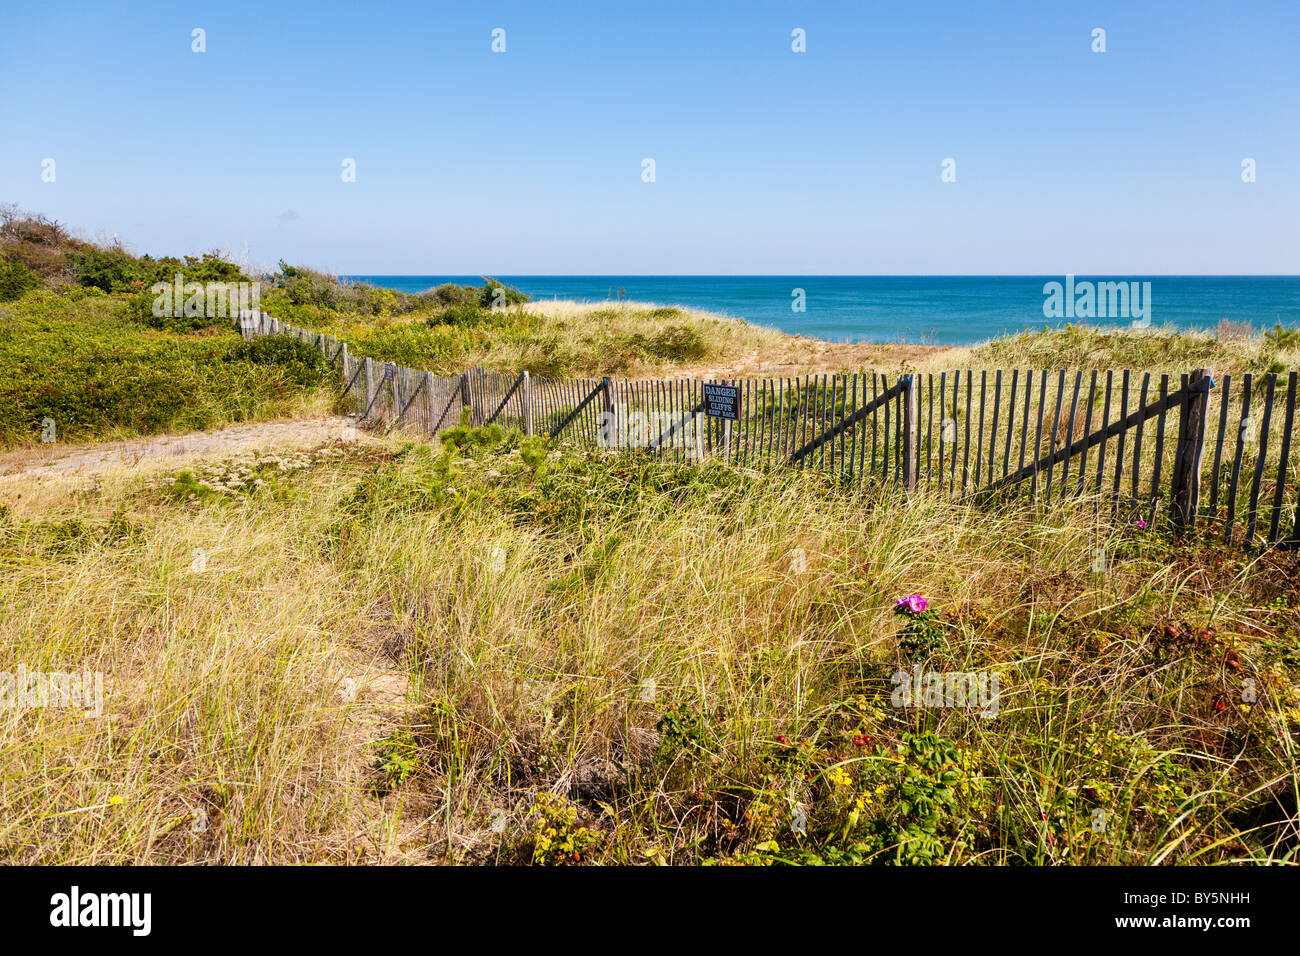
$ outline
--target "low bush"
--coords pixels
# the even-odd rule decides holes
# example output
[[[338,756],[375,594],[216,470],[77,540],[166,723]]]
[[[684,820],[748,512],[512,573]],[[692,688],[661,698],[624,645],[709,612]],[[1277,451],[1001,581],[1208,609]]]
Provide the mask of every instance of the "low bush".
[[[298,341],[260,340],[243,344],[231,328],[203,337],[180,336],[144,329],[130,316],[123,297],[98,294],[67,295],[36,289],[0,312],[0,447],[33,442],[40,439],[44,419],[52,419],[59,442],[121,437],[175,429],[197,429],[263,417],[279,417],[326,404],[331,396],[323,384],[329,376],[316,351]]]
[[[479,297],[479,304],[485,308],[499,308],[526,303],[531,297],[490,277],[484,277],[484,284]]]
[[[197,256],[153,258],[147,255],[138,258],[120,246],[92,247],[70,254],[68,260],[79,284],[98,288],[106,292],[141,292],[158,282],[173,283],[178,274],[184,282],[237,282],[244,278],[239,266],[224,259],[220,253],[210,252]]]
[[[309,387],[319,385],[333,372],[318,349],[292,336],[279,336],[259,337],[240,342],[226,352],[223,360],[229,363],[249,363],[256,366],[277,368],[284,372],[288,380],[299,386]]]
[[[40,285],[40,278],[22,262],[0,259],[0,302],[6,302],[18,299],[28,291]]]

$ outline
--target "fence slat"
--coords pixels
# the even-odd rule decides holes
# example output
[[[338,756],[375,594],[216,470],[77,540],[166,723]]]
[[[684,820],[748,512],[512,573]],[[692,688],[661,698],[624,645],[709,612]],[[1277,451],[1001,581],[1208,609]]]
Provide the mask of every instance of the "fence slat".
[[[1126,430],[1121,430],[1117,436],[1114,460],[1115,460],[1112,493],[1112,516],[1118,515],[1119,504],[1123,475],[1126,434]],[[1120,398],[1119,422],[1127,421],[1128,411],[1128,396],[1130,388],[1130,370],[1125,369],[1122,374]],[[1160,414],[1159,432],[1163,433],[1164,410]],[[1160,453],[1158,445],[1157,452],[1157,472]],[[1162,387],[1162,399],[1166,396]]]
[[[1252,373],[1245,373],[1243,380],[1243,389],[1241,415],[1237,430],[1237,439],[1233,466],[1229,482],[1227,509],[1225,520],[1225,542],[1231,542],[1234,525],[1238,487],[1238,482],[1243,461],[1246,431],[1249,426],[1249,419],[1252,394]]]
[[[1270,543],[1277,541],[1286,480],[1287,475],[1296,401],[1297,371],[1291,371],[1288,375],[1287,400],[1284,425],[1282,432],[1280,454],[1274,493],[1273,507],[1268,537]]]
[[[1195,526],[1199,509],[1200,481],[1210,389],[1214,386],[1208,369],[1196,369],[1188,376],[1184,376],[1186,397],[1183,402],[1172,494],[1174,531],[1180,533]]]
[[[1231,374],[1224,374],[1221,385],[1219,422],[1215,442],[1211,476],[1211,492],[1207,512],[1208,518],[1212,521],[1217,519],[1221,472],[1222,454],[1228,419],[1231,378]]]
[[[1082,370],[1076,372],[1076,374],[1064,446],[1068,449],[1074,446],[1074,427],[1077,414],[1078,402],[1082,381]],[[1064,458],[1061,479],[1061,498],[1063,501],[1068,494],[1068,485],[1070,456]]]
[[[1054,451],[1057,445],[1060,421],[1061,406],[1064,399],[1065,377],[1065,371],[1061,370],[1059,374],[1057,396],[1056,396],[1050,440],[1050,446]],[[1050,501],[1054,471],[1054,464],[1049,462],[1044,490],[1044,498]],[[1064,460],[1068,462],[1068,457]]]
[[[1021,427],[1019,466],[1019,473],[1023,476],[1027,450],[1029,415],[1032,392],[1033,369],[1026,370],[1024,404]],[[1016,481],[1017,489],[1022,478]]]
[[[1157,509],[1161,499],[1160,482],[1164,454],[1165,426],[1168,409],[1162,410],[1157,419],[1153,468],[1150,486],[1150,502],[1147,520],[1148,525],[1153,526],[1157,516]],[[1167,400],[1169,395],[1168,390],[1168,374],[1162,374],[1160,378],[1159,389],[1161,400]]]
[[[1085,412],[1084,435],[1091,433],[1092,416],[1096,401],[1097,391],[1098,373],[1094,368],[1091,373],[1088,399]],[[1087,472],[1088,446],[1085,446],[1080,456],[1076,496],[1082,496],[1086,491]]]
[[[961,494],[965,494],[968,479],[972,433],[972,416],[973,372],[967,369],[966,380],[966,401],[963,414],[964,426],[963,459],[962,465]]]
[[[1045,410],[1047,372],[1040,372],[1040,382],[1038,408],[1035,430],[1034,453],[1034,465],[1031,477],[1030,494],[1032,499],[1036,499],[1038,486],[1039,462],[1041,458],[1041,441]]]
[[[1101,498],[1104,492],[1105,457],[1107,441],[1104,437],[1099,448],[1096,475],[1096,485],[1097,507],[1099,507]],[[1108,370],[1106,376],[1102,423],[1103,434],[1109,438],[1109,418],[1113,380],[1113,371]]]
[[[1139,421],[1134,431],[1133,453],[1130,480],[1130,513],[1136,513],[1138,506],[1138,501],[1140,478],[1141,447],[1143,435],[1144,421]],[[1140,386],[1138,408],[1146,407],[1150,378],[1150,372],[1143,374]]]
[[[1268,373],[1266,380],[1265,398],[1259,435],[1257,455],[1249,502],[1248,520],[1245,535],[1244,543],[1248,548],[1253,541],[1258,515],[1258,502],[1266,461],[1269,432],[1277,373]]]
[[[1009,396],[1005,446],[1003,457],[1002,478],[1010,474],[1010,452],[1014,433],[1016,402],[1016,394],[1018,382],[1018,369],[1013,369]]]

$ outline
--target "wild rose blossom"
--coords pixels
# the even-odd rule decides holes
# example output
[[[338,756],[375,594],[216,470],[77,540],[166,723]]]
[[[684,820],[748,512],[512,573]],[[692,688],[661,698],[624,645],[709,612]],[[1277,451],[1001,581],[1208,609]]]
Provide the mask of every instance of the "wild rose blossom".
[[[896,609],[899,613],[918,614],[927,610],[928,606],[928,600],[919,594],[912,594],[905,597],[898,599],[896,603]]]

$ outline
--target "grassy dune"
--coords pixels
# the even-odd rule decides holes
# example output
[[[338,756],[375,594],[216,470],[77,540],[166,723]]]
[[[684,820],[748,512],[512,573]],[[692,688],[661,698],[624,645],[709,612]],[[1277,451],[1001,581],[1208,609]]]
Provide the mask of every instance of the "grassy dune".
[[[613,375],[622,378],[775,378],[839,372],[934,373],[955,369],[1132,369],[1179,374],[1204,365],[1219,374],[1283,370],[1300,361],[1294,329],[1261,334],[1226,325],[1218,334],[1155,329],[1142,332],[1081,327],[1009,336],[968,349],[900,344],[837,344],[791,335],[702,311],[642,303],[521,302],[514,291],[501,309],[488,304],[499,286],[445,287],[415,296],[341,284],[330,277],[286,266],[281,274],[264,278],[263,309],[301,327],[326,331],[349,343],[353,353],[446,375],[477,367],[549,377]],[[307,346],[291,342],[242,344],[228,317],[161,319],[150,315],[151,298],[142,278],[110,282],[90,271],[81,280],[109,283],[110,287],[52,282],[49,288],[27,288],[0,309],[0,447],[37,444],[45,421],[53,421],[61,441],[101,440],[324,412],[333,406],[331,374]],[[113,253],[119,267],[162,269],[162,265]],[[219,260],[205,259],[208,268],[235,268]]]
[[[1211,332],[1155,327],[1143,330],[1076,325],[1014,334],[974,346],[939,346],[902,343],[833,343],[750,324],[742,320],[693,309],[634,302],[592,303],[546,300],[479,312],[472,322],[440,312],[390,317],[350,316],[307,325],[349,341],[358,353],[448,375],[479,366],[506,372],[527,369],[536,376],[617,376],[631,379],[688,376],[707,378],[758,378],[872,370],[891,374],[976,369],[1134,369],[1155,373],[1183,373],[1200,366],[1231,373],[1280,371],[1300,363],[1300,344],[1288,329],[1265,332],[1226,327]]]
[[[7,862],[107,862],[970,863],[1202,863],[1290,861],[1297,847],[1297,565],[1290,555],[1249,556],[1109,526],[1085,502],[1038,515],[840,488],[813,475],[776,476],[553,452],[486,430],[444,450],[375,439],[292,456],[194,464],[181,479],[173,469],[46,484],[36,496],[1,478],[0,561],[11,655],[32,670],[91,666],[107,674],[106,718],[53,708],[0,711],[0,851]],[[998,712],[893,707],[891,673],[912,668],[998,674]],[[897,597],[924,594],[934,614],[898,616]]]
[[[456,431],[435,447],[393,436],[114,467],[86,475],[49,471],[0,475],[0,589],[7,612],[0,713],[0,861],[10,863],[898,863],[1029,864],[1288,863],[1296,861],[1300,690],[1300,566],[1291,552],[1245,553],[1196,536],[1179,541],[1121,520],[1085,496],[1047,507],[966,505],[922,492],[909,497],[816,473],[689,466],[554,447],[493,428]],[[491,282],[404,296],[281,265],[262,300],[267,312],[344,338],[356,353],[444,373],[480,365],[552,375],[775,377],[813,372],[1036,368],[1257,373],[1296,367],[1296,333],[1113,331],[1078,327],[1009,337],[971,348],[826,344],[691,310],[634,303],[519,302]],[[0,307],[0,441],[36,456],[43,418],[55,419],[60,444],[331,411],[337,386],[311,349],[283,340],[243,344],[225,321],[155,322],[142,289],[171,268],[233,269],[222,259],[150,260],[68,239],[55,223],[0,216],[6,299]],[[14,705],[17,668],[32,672],[99,670],[105,677],[105,710]],[[994,693],[952,706],[900,707],[898,674],[970,674]],[[897,600],[920,594],[928,607],[900,613]]]

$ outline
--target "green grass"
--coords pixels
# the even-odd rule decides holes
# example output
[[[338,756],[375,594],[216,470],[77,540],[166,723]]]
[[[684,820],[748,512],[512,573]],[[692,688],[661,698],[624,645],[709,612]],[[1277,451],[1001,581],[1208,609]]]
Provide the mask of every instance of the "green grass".
[[[297,342],[245,343],[228,325],[195,334],[175,334],[148,329],[131,317],[127,298],[75,290],[59,293],[39,289],[0,307],[0,447],[39,443],[44,419],[52,419],[59,442],[75,442],[183,430],[205,429],[230,423],[293,415],[328,409],[335,378],[309,349]]]
[[[1203,366],[1219,374],[1262,373],[1296,367],[1295,340],[1284,335],[1285,330],[1268,334],[1248,333],[1224,323],[1218,334],[1152,327],[1144,330],[1118,329],[1069,324],[1062,329],[1027,331],[998,338],[970,350],[961,367],[997,369],[1015,368],[1105,370],[1135,369],[1144,372],[1185,373]]]
[[[326,332],[348,342],[353,353],[441,374],[455,374],[476,366],[507,372],[529,371],[533,376],[558,377],[643,374],[673,375],[679,368],[732,356],[738,348],[755,348],[780,334],[702,313],[685,314],[676,309],[624,305],[617,309],[593,309],[573,303],[548,303],[487,310],[476,305],[457,305],[394,317],[296,314],[303,327]],[[294,309],[279,309],[275,294],[263,303],[272,314],[295,315]]]

